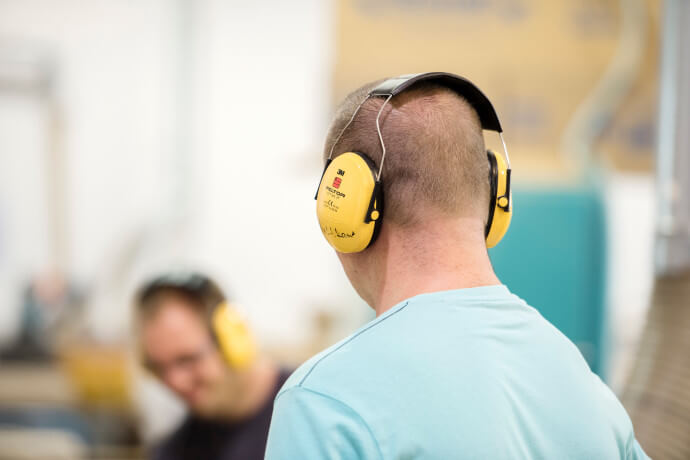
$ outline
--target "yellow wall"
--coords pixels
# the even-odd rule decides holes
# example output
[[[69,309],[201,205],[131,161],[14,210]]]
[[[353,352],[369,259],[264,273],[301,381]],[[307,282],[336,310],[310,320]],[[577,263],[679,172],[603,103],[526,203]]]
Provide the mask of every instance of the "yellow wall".
[[[334,76],[334,101],[339,101],[351,90],[365,82],[391,75],[437,70],[455,72],[472,80],[490,97],[500,115],[514,165],[525,170],[550,172],[563,169],[559,154],[562,133],[576,108],[601,77],[616,49],[620,28],[619,2],[613,0],[599,1],[591,0],[572,2],[545,0],[522,1],[518,0],[435,0],[339,0],[337,4],[336,61]],[[626,169],[649,169],[653,140],[648,135],[655,119],[656,99],[658,1],[651,0],[648,5],[649,27],[643,68],[631,94],[606,132],[600,146],[613,164]],[[495,139],[488,137],[489,146],[496,148]]]

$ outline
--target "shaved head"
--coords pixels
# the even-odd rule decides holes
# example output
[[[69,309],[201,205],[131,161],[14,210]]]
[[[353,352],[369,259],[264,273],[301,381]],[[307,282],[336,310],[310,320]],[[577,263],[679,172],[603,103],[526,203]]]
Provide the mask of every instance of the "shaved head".
[[[489,205],[489,169],[480,122],[476,111],[456,92],[437,84],[421,82],[391,99],[381,114],[380,123],[386,154],[382,175],[384,189],[386,222],[391,222],[403,227],[414,226],[426,216],[437,214],[453,217],[478,217],[486,221]],[[382,151],[376,128],[376,115],[386,99],[374,96],[364,103],[352,123],[333,148],[333,158],[349,150],[367,154],[379,167]],[[326,140],[324,154],[327,157],[338,135],[371,89],[381,81],[368,84],[354,91],[339,105]]]

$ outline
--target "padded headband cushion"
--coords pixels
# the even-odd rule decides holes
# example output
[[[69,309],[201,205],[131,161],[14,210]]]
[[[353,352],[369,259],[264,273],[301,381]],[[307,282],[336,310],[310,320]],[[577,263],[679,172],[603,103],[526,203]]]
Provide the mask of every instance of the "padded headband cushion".
[[[488,98],[472,83],[464,78],[450,73],[442,72],[428,72],[430,73],[412,74],[388,79],[370,91],[369,96],[385,97],[390,95],[395,96],[415,84],[423,81],[437,83],[454,91],[466,99],[468,102],[477,112],[483,129],[495,131],[500,133],[502,130],[497,114]]]

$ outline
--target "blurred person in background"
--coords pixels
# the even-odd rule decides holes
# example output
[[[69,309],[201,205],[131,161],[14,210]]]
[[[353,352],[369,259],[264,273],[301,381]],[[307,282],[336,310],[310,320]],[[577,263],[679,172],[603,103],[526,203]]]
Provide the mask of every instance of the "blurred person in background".
[[[274,398],[289,374],[264,357],[258,356],[249,330],[216,283],[206,276],[198,273],[168,273],[150,281],[140,288],[135,298],[140,346],[144,365],[186,404],[189,413],[180,426],[152,452],[152,458],[162,460],[185,459],[235,459],[250,460],[263,458]]]
[[[267,459],[411,459],[488,458],[647,459],[635,438],[630,418],[613,393],[591,370],[575,345],[497,279],[486,251],[498,242],[508,228],[511,212],[508,152],[498,156],[485,150],[482,128],[502,132],[498,118],[489,100],[468,81],[453,75],[435,73],[391,79],[368,84],[350,94],[339,106],[325,142],[326,165],[317,194],[317,213],[323,234],[335,250],[354,289],[376,311],[377,318],[342,341],[309,360],[290,377],[277,397],[267,447]]]
[[[19,328],[19,333],[13,341],[0,349],[0,359],[8,361],[43,362],[49,362],[55,357],[60,344],[79,335],[79,329],[82,319],[84,300],[84,293],[68,280],[57,270],[49,270],[30,279],[22,295],[21,314]]]

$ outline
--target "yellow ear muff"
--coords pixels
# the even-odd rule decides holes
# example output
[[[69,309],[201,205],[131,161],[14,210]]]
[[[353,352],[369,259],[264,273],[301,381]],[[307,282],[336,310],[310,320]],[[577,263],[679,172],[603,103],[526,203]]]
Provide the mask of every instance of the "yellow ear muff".
[[[356,152],[346,152],[332,160],[324,172],[317,193],[317,217],[323,234],[331,246],[337,251],[343,253],[352,253],[364,250],[375,240],[382,216],[383,204],[380,182],[376,181],[375,165],[367,156]]]
[[[491,248],[497,245],[506,233],[510,224],[512,216],[512,198],[510,188],[510,171],[504,158],[500,155],[496,155],[491,151],[487,151],[490,167],[491,197],[490,204],[489,217],[486,230],[486,242],[487,248]]]
[[[214,309],[211,320],[213,331],[217,340],[221,352],[229,366],[236,369],[242,369],[247,367],[254,359],[256,355],[256,346],[252,335],[247,325],[242,318],[238,311],[225,301]]]

